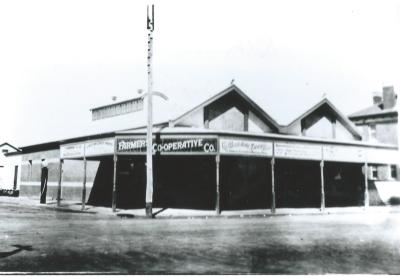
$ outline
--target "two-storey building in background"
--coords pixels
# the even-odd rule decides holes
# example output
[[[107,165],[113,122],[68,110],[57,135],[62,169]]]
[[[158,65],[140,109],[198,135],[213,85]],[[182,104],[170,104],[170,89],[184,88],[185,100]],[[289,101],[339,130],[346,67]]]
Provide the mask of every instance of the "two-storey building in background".
[[[372,142],[399,146],[398,138],[398,121],[397,100],[397,96],[392,85],[384,87],[382,92],[373,92],[372,105],[349,115],[349,119],[356,125],[362,135],[362,139],[368,142]],[[397,180],[400,172],[399,164],[391,164],[393,165],[370,164],[370,169],[369,178],[377,187],[381,192],[381,197],[386,198],[390,198],[389,194],[394,193],[400,193],[400,185],[393,180]]]

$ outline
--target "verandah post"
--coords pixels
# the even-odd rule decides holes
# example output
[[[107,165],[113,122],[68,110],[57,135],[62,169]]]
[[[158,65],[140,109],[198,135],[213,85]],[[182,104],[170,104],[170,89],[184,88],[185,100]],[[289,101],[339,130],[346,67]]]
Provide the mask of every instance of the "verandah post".
[[[275,213],[276,211],[275,191],[275,144],[276,143],[272,142],[272,150],[271,169],[271,208],[271,213]]]
[[[219,215],[220,215],[221,211],[220,206],[220,156],[221,155],[217,154],[215,159],[216,161],[216,205],[215,210],[216,208],[216,214]]]
[[[321,182],[321,203],[320,210],[323,211],[325,210],[325,199],[324,182],[324,160],[321,160],[320,165]]]
[[[58,181],[57,198],[57,206],[60,207],[61,195],[62,176],[63,159],[60,159],[59,164],[59,177]]]
[[[364,207],[366,210],[369,206],[369,198],[368,181],[368,164],[369,163],[365,162],[364,167],[364,181],[365,186],[364,201]]]
[[[276,211],[275,193],[275,177],[274,173],[275,169],[275,158],[274,156],[271,160],[271,190],[272,194],[271,205],[271,213],[275,213]]]
[[[86,178],[87,172],[86,174],[87,168],[87,162],[85,154],[84,156],[84,160],[83,158],[84,164],[84,171],[83,182],[82,199],[82,210],[86,209],[85,208],[86,196]]]
[[[114,154],[113,161],[113,184],[112,201],[112,209],[114,213],[116,210],[116,180],[117,162],[118,158],[117,155]]]

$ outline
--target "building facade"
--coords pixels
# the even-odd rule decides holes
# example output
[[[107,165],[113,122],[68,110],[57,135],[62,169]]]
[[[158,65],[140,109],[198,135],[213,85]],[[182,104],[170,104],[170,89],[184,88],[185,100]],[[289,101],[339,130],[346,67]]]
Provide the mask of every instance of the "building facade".
[[[372,101],[372,105],[349,115],[349,119],[355,124],[362,134],[363,140],[368,141],[394,145],[398,145],[398,114],[396,106],[397,106],[397,95],[394,90],[394,86],[383,87],[383,91],[373,93]],[[371,165],[369,178],[375,181],[378,186],[383,184],[390,185],[387,183],[397,179],[400,172],[399,165],[384,165],[374,164],[376,165]],[[396,185],[392,188],[395,189]]]
[[[339,206],[360,206],[383,203],[377,190],[367,175],[371,164],[389,166],[397,164],[398,146],[362,140],[362,135],[353,123],[325,98],[297,118],[287,126],[280,125],[241,90],[237,86],[232,85],[178,117],[155,123],[153,140],[154,196],[154,207],[173,208],[215,209],[218,213],[222,210],[245,209],[270,209],[289,207],[308,207],[321,208]],[[48,164],[48,187],[46,196],[53,199],[80,200],[85,203],[116,208],[144,208],[146,181],[146,123],[141,126],[122,131],[116,131],[23,147],[22,154],[21,196],[40,196],[41,165],[44,158]]]
[[[19,149],[8,143],[0,144],[0,191],[5,194],[13,194],[13,191],[19,190],[21,175],[21,156],[19,153]]]
[[[398,145],[398,113],[396,108],[397,102],[397,95],[394,90],[394,87],[390,86],[386,87],[383,87],[383,93],[374,92],[373,97],[373,105],[349,115],[349,119],[355,124],[362,134],[363,140],[395,145]]]

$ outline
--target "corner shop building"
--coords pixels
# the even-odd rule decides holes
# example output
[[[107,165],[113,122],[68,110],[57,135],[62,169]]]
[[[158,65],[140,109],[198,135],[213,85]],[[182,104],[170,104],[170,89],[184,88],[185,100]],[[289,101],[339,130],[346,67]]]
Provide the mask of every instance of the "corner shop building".
[[[281,126],[236,86],[232,85],[172,121],[155,122],[153,139],[154,197],[154,207],[226,210],[239,209],[262,209],[292,207],[308,207],[359,206],[380,203],[379,195],[368,173],[368,165],[397,165],[398,146],[364,142],[353,124],[327,99],[322,100],[286,126]],[[145,208],[146,171],[145,156],[146,151],[145,124],[122,131],[108,132],[30,146],[22,148],[22,176],[20,190],[21,196],[40,197],[40,163],[43,158],[50,164],[47,197],[81,201],[82,196],[87,204],[117,208]]]

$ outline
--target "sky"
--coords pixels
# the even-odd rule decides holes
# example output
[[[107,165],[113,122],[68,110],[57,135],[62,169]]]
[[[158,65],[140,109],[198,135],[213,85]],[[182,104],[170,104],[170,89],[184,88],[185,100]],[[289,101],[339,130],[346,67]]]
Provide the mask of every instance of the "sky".
[[[155,3],[154,54],[153,58],[154,90],[161,91],[169,97],[169,105],[157,101],[155,109],[172,105],[174,109],[185,111],[230,85],[231,80],[281,124],[287,124],[326,95],[344,114],[349,114],[372,104],[372,91],[382,91],[383,86],[393,85],[396,92],[400,91],[400,1],[174,1],[127,1],[95,0],[44,1],[0,0],[0,143],[8,142],[16,146],[22,146],[78,136],[94,125],[91,121],[90,108],[109,103],[114,95],[121,101],[138,96],[138,89],[147,90],[147,49],[146,4]]]

